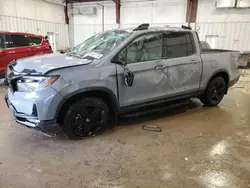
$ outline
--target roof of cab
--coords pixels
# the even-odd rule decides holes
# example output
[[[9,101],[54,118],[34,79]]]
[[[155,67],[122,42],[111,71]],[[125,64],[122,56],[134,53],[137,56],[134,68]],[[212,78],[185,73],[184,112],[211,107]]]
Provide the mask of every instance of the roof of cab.
[[[172,30],[177,31],[190,31],[190,29],[184,29],[180,27],[175,27],[166,26],[162,27],[149,27],[148,29],[142,30],[135,30],[138,31],[174,31]]]
[[[190,29],[186,29],[179,27],[175,27],[165,26],[163,27],[149,27],[146,29],[138,30],[134,30],[134,28],[130,28],[120,29],[117,30],[121,30],[133,33],[142,32],[146,32],[161,31],[190,31],[188,32],[192,31]]]
[[[1,31],[0,29],[0,34],[13,34],[26,35],[39,37],[43,37],[43,36],[30,33],[22,32],[6,31]]]

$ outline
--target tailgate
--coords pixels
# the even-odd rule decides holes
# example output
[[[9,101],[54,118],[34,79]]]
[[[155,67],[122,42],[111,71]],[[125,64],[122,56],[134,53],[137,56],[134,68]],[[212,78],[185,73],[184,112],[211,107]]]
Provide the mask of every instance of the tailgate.
[[[230,52],[230,58],[231,68],[234,69],[238,69],[238,62],[240,59],[240,52]]]
[[[230,80],[232,80],[238,78],[240,76],[240,72],[238,68],[238,63],[240,56],[240,52],[231,52],[230,55],[230,61],[231,75]]]

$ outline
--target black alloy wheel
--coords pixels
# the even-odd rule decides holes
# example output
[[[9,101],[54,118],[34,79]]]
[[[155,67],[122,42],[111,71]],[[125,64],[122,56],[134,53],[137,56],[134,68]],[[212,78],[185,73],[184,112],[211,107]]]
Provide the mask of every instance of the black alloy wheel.
[[[217,76],[219,77],[216,77],[210,82],[206,91],[204,95],[200,98],[202,103],[207,106],[215,106],[219,104],[223,98],[225,94],[227,87],[226,83],[223,77]]]
[[[108,124],[109,116],[109,109],[105,102],[104,103],[101,99],[95,98],[86,98],[74,104],[70,107],[70,108],[66,114],[63,125],[63,128],[66,135],[71,139],[75,139],[84,138],[92,136],[95,136],[101,133],[106,129],[106,125]]]

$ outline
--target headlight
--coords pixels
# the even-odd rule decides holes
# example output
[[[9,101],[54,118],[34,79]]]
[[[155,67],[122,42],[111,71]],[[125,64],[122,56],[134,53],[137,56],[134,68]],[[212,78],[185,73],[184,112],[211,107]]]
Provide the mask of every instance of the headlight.
[[[59,77],[59,76],[42,77],[40,76],[24,76],[19,80],[17,82],[17,90],[21,92],[29,92],[36,91],[43,88],[47,87],[53,84]]]

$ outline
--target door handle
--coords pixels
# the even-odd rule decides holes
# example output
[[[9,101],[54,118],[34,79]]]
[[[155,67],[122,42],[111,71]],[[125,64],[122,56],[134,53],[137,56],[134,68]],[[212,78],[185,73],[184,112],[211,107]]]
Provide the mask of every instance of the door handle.
[[[9,51],[9,55],[10,54],[16,53],[16,51]]]
[[[154,69],[157,70],[166,68],[166,66],[164,65],[157,65],[157,67],[156,65]]]
[[[193,60],[189,63],[192,64],[197,64],[199,62],[197,60]]]

